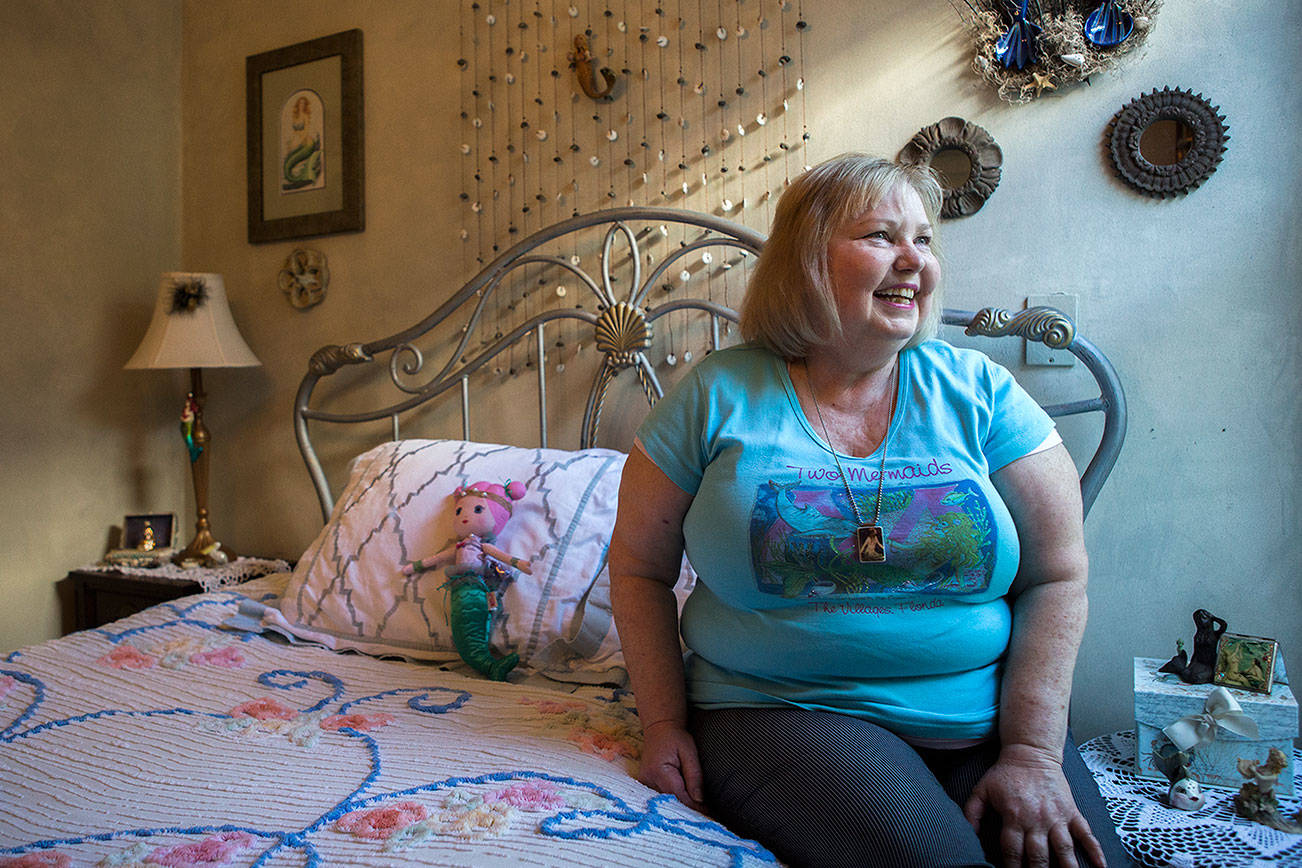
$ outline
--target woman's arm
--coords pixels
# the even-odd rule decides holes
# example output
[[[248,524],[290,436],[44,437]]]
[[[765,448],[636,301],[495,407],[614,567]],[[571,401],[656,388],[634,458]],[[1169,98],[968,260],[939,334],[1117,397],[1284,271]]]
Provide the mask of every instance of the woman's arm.
[[[1007,865],[1048,865],[1051,850],[1061,865],[1074,866],[1073,841],[1077,842],[1094,863],[1104,865],[1102,850],[1075,804],[1061,769],[1073,671],[1087,616],[1086,587],[1089,566],[1084,544],[1082,506],[1075,466],[1065,447],[1060,445],[1013,462],[992,475],[992,480],[1013,515],[1020,539],[1020,566],[1009,595],[1012,602],[1012,633],[1003,671],[999,718],[1000,758],[975,788],[964,810],[975,827],[988,806],[1004,821],[1001,843]]]
[[[683,551],[682,522],[693,498],[677,486],[637,447],[626,461],[621,481],[618,513],[610,550],[611,595],[616,623],[644,731],[644,743],[639,780],[661,792],[671,793],[691,807],[700,809],[703,801],[700,770],[695,745],[687,729],[687,708],[676,599],[672,589],[680,573]]]

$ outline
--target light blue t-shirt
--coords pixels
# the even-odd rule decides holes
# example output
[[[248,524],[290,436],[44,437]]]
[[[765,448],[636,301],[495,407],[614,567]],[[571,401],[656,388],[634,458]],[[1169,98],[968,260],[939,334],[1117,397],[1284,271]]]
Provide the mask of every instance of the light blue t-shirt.
[[[1018,568],[1019,543],[1011,517],[988,474],[1031,452],[1051,434],[1053,422],[1006,370],[981,353],[933,340],[900,354],[897,406],[889,428],[880,520],[889,550],[885,564],[859,564],[854,544],[856,521],[831,451],[804,415],[783,360],[758,346],[742,346],[711,353],[659,402],[638,431],[638,442],[651,460],[694,500],[684,520],[686,551],[701,579],[683,609],[681,627],[687,648],[688,701],[697,707],[796,705],[864,716],[905,736],[947,739],[981,738],[994,733],[1001,661],[1010,637],[1011,615],[1005,596]],[[863,459],[837,453],[866,521],[872,521],[881,450]]]

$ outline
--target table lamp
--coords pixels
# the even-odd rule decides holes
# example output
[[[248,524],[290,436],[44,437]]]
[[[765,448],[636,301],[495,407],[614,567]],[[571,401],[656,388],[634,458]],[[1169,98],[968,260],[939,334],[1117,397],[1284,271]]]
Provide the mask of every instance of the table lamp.
[[[187,447],[195,492],[196,520],[195,538],[173,558],[176,563],[197,562],[209,564],[235,558],[235,554],[217,542],[211,530],[207,505],[210,436],[203,422],[202,412],[204,399],[202,372],[203,368],[248,367],[261,365],[240,334],[230,311],[221,274],[169,272],[163,274],[153,316],[142,342],[125,366],[128,370],[190,368],[191,387],[181,419],[181,428]]]

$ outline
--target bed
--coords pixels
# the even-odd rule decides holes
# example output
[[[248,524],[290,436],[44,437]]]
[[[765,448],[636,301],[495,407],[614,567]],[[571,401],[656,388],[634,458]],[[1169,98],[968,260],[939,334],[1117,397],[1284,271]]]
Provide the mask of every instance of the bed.
[[[758,865],[775,861],[765,849],[633,779],[642,740],[611,616],[605,558],[626,444],[638,416],[697,357],[735,339],[733,310],[763,237],[714,215],[631,207],[573,217],[512,245],[416,325],[380,340],[331,346],[314,353],[294,403],[294,429],[322,512],[323,528],[291,572],[163,604],[112,624],[8,653],[0,664],[0,865],[324,866],[329,865]],[[448,631],[447,589],[428,574],[404,575],[400,567],[443,546],[451,536],[449,497],[460,486],[509,478],[526,485],[500,545],[532,559],[533,574],[503,575],[489,634],[495,653],[516,652],[521,662],[504,683],[490,680],[462,663]],[[1057,310],[945,312],[968,336],[1027,338],[1073,354],[1081,363],[1065,381],[1086,396],[1063,398],[1057,378],[1040,391],[1085,466],[1081,484],[1088,510],[1116,459],[1125,430],[1124,396],[1108,360]],[[689,594],[695,576],[684,561],[679,594]],[[1020,339],[993,343],[1020,352]]]

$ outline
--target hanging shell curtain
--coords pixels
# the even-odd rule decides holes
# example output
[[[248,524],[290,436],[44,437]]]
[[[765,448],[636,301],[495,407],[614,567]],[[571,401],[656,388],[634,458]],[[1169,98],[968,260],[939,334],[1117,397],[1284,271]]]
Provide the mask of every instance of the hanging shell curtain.
[[[459,22],[461,53],[451,74],[460,78],[461,108],[459,152],[447,158],[460,164],[461,238],[471,270],[532,231],[578,213],[625,205],[682,207],[717,214],[760,229],[768,226],[774,201],[787,181],[802,172],[809,131],[805,123],[802,51],[809,27],[802,3],[788,0],[463,0]]]

